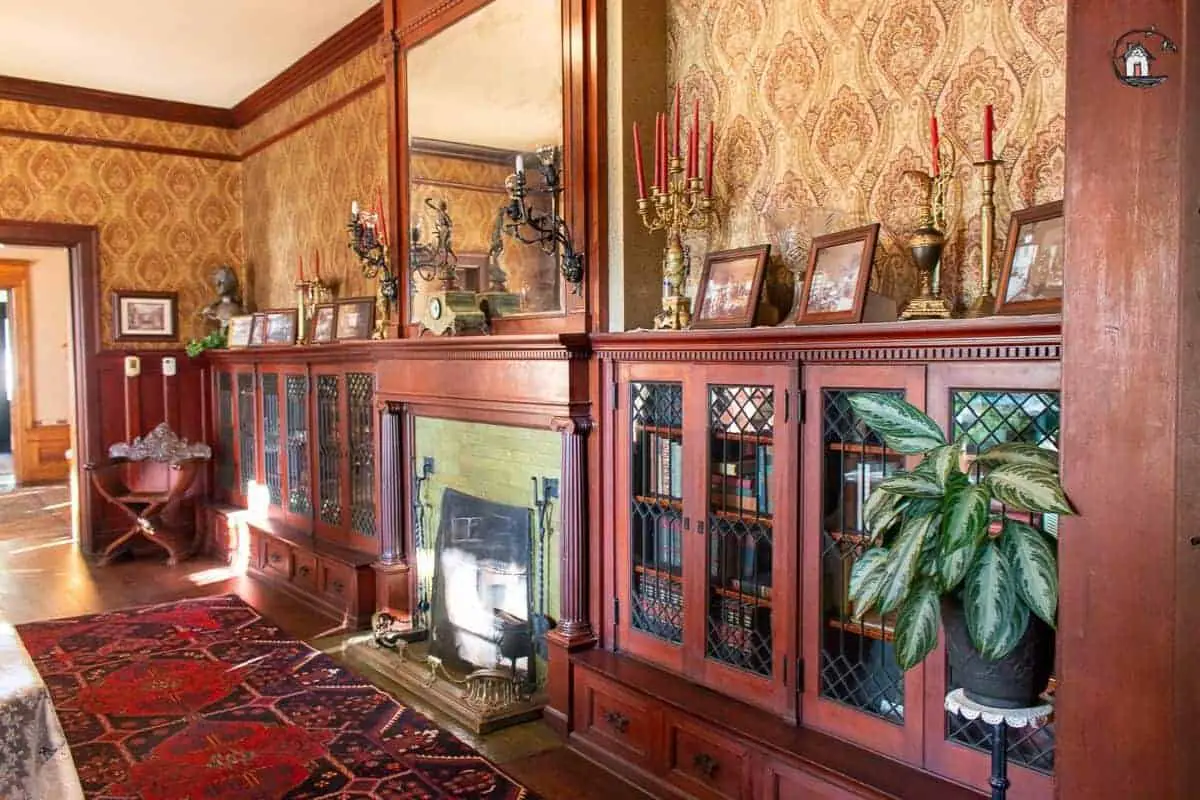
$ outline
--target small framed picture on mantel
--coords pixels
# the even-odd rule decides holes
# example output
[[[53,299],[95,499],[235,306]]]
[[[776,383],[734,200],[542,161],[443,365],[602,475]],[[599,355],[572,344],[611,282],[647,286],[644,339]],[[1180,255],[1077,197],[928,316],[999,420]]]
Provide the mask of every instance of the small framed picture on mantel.
[[[112,295],[113,318],[112,337],[115,342],[171,342],[179,340],[178,323],[177,292],[157,292],[126,290],[115,290]]]
[[[862,322],[870,275],[880,227],[877,223],[858,228],[815,238],[810,249],[809,263],[795,320],[797,324],[842,323]]]
[[[1051,203],[1013,212],[1010,225],[1004,259],[996,293],[996,314],[1007,315],[1053,313],[1061,311],[1063,290],[1064,234],[1063,201]]]
[[[709,253],[705,259],[697,290],[694,315],[691,327],[695,329],[728,328],[747,328],[752,326],[758,304],[770,249],[769,244]]]

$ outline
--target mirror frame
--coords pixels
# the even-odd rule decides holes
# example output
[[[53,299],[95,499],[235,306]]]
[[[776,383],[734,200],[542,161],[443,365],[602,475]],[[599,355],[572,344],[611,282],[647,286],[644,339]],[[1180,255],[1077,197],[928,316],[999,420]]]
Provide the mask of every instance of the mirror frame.
[[[606,231],[607,188],[604,125],[604,0],[562,0],[563,134],[564,195],[562,209],[577,250],[585,254],[585,271],[581,294],[574,294],[563,280],[563,306],[559,311],[493,319],[492,334],[592,332],[606,328],[603,293],[607,278]],[[390,335],[408,338],[419,335],[419,326],[409,323],[410,309],[407,267],[408,259],[411,218],[408,197],[410,147],[409,143],[406,52],[494,0],[385,0],[385,26],[391,33],[391,65],[387,77],[389,100],[389,214],[397,234],[391,246],[391,256],[404,287],[393,310]]]

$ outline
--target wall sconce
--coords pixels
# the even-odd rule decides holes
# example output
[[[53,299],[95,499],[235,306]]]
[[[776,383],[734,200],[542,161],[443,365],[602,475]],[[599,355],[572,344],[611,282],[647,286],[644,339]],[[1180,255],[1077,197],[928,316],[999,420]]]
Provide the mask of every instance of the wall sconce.
[[[431,198],[426,198],[423,203],[435,213],[434,240],[430,242],[421,242],[421,224],[414,225],[411,231],[409,259],[410,274],[426,282],[441,281],[441,288],[451,291],[457,289],[457,259],[452,247],[453,223],[448,211],[448,205],[444,199],[436,202]]]
[[[391,309],[398,297],[397,280],[389,264],[386,228],[384,224],[382,202],[378,211],[370,211],[360,208],[358,202],[353,202],[347,230],[350,234],[350,247],[361,262],[363,275],[369,280],[379,280],[376,296],[375,329],[371,338],[380,339],[385,338]]]
[[[556,146],[543,146],[536,149],[537,164],[533,167],[543,176],[546,189],[551,198],[551,211],[547,213],[531,210],[525,201],[528,192],[523,155],[517,155],[515,162],[516,172],[505,181],[511,200],[506,211],[508,221],[505,225],[505,232],[524,244],[536,245],[547,255],[560,255],[559,268],[565,280],[570,283],[574,294],[581,294],[584,271],[584,255],[575,251],[567,224],[559,212],[562,187],[560,183],[560,149]],[[528,228],[534,233],[528,237],[522,233],[522,228]]]

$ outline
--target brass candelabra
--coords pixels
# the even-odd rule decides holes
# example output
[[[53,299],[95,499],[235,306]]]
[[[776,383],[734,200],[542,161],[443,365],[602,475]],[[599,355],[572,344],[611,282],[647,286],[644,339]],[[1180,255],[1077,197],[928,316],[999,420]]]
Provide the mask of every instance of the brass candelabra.
[[[297,295],[297,342],[306,342],[309,328],[317,305],[323,303],[331,302],[333,298],[333,287],[323,282],[319,277],[298,281],[293,285]]]
[[[967,317],[981,317],[994,314],[996,299],[992,291],[992,269],[994,246],[995,207],[994,196],[998,167],[1004,161],[993,158],[974,163],[974,167],[980,168],[983,182],[982,190],[981,215],[981,266],[980,293],[967,311]]]
[[[686,329],[691,323],[690,303],[684,291],[688,272],[682,240],[683,233],[708,230],[715,220],[715,204],[711,194],[705,192],[703,180],[698,176],[689,178],[683,177],[685,170],[684,160],[676,155],[669,158],[667,168],[668,177],[666,188],[652,187],[648,197],[638,199],[638,211],[643,223],[649,231],[666,230],[666,246],[663,264],[663,285],[662,310],[655,316],[655,329]]]

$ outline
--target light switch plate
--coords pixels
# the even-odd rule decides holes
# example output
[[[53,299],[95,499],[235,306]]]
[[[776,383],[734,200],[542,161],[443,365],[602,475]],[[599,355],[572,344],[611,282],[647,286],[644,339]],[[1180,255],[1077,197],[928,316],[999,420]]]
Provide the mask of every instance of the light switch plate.
[[[126,377],[136,377],[140,375],[140,358],[137,356],[126,356],[124,360],[125,374]]]
[[[164,357],[162,360],[162,371],[163,375],[168,377],[177,375],[177,363],[175,357]]]

